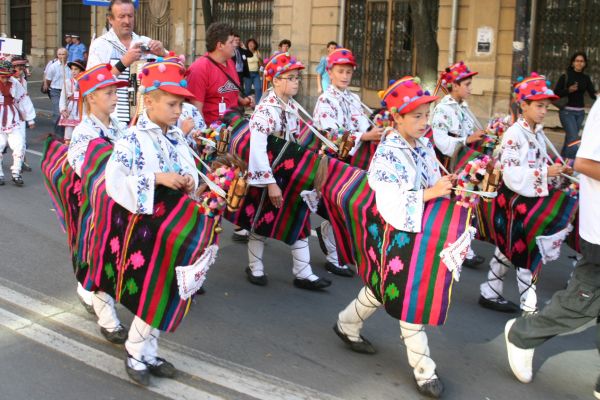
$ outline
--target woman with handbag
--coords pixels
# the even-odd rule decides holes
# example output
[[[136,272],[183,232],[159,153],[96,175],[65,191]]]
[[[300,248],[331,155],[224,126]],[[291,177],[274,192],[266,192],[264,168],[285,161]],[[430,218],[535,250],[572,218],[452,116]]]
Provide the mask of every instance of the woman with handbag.
[[[596,91],[589,75],[585,74],[584,71],[587,65],[587,55],[583,52],[576,52],[571,58],[569,66],[565,74],[561,75],[555,87],[555,93],[561,98],[554,103],[560,109],[559,114],[561,124],[565,130],[565,141],[560,154],[565,158],[574,159],[578,148],[578,144],[579,133],[585,117],[584,102],[584,96],[586,91],[592,99],[596,100]]]

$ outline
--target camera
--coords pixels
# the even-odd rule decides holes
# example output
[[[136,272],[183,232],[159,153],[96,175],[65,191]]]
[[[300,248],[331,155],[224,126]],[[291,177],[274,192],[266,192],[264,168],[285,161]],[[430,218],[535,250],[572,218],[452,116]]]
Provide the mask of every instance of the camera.
[[[150,48],[146,45],[142,44],[141,46],[140,44],[140,48],[142,52],[150,52]]]

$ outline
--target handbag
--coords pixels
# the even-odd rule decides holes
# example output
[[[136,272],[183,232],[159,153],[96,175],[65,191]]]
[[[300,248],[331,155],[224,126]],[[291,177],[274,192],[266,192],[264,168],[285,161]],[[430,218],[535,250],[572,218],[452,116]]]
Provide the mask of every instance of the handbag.
[[[562,96],[556,100],[552,101],[552,104],[559,109],[563,109],[567,104],[569,99],[569,95],[568,94],[564,96]],[[568,81],[569,75],[567,70],[565,74],[565,86],[568,85]]]

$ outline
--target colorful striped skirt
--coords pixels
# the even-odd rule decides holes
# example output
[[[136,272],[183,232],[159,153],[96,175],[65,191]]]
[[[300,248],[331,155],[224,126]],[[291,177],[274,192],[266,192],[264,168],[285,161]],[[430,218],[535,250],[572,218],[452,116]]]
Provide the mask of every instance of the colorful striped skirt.
[[[433,325],[440,325],[445,322],[450,304],[453,278],[452,273],[446,266],[438,254],[449,245],[456,242],[469,226],[469,210],[448,199],[437,199],[426,203],[424,212],[423,231],[419,233],[412,233],[396,230],[385,222],[377,210],[374,191],[368,185],[366,173],[337,160],[329,159],[328,174],[322,189],[323,197],[336,238],[340,262],[354,262],[358,267],[360,276],[392,317],[406,322]]]

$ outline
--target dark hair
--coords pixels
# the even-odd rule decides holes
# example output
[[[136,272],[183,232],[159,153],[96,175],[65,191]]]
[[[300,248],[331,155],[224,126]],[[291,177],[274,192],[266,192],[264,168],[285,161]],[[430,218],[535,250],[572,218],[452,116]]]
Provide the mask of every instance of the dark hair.
[[[289,48],[291,48],[292,44],[290,40],[288,39],[284,39],[280,41],[278,46],[280,47],[284,45],[288,45]]]
[[[256,39],[252,38],[249,38],[246,42],[246,47],[249,51],[249,43],[252,42],[255,44],[255,50],[257,50],[259,49],[259,45]]]
[[[576,51],[572,56],[570,60],[569,67],[569,68],[573,68],[573,64],[576,58],[579,56],[583,57],[585,64],[585,65],[582,70],[582,72],[584,71],[587,66],[588,62],[587,56],[585,52],[581,51]]]
[[[113,16],[112,13],[112,9],[115,4],[130,4],[135,7],[133,0],[111,0],[111,1],[108,8],[108,16]]]
[[[216,22],[211,24],[208,28],[206,32],[206,48],[208,52],[214,52],[219,42],[225,44],[230,36],[234,35],[233,28],[229,24],[221,22]]]
[[[338,45],[338,43],[334,41],[329,41],[327,44],[326,48],[327,46],[327,48],[333,45],[337,47]]]
[[[240,35],[238,33],[234,33],[233,36],[236,38],[240,38]]]

